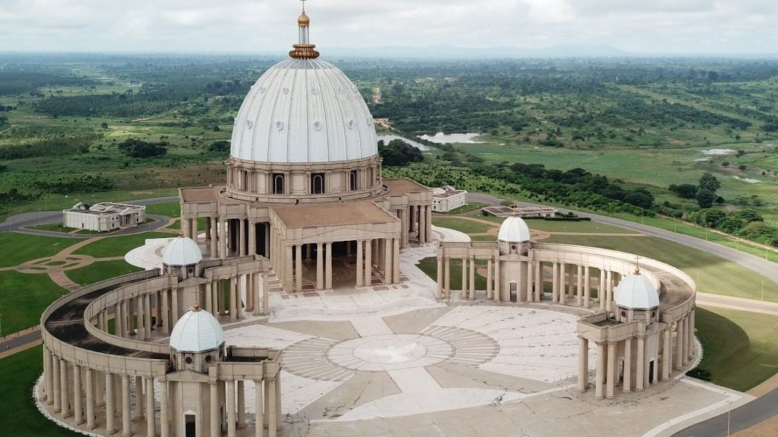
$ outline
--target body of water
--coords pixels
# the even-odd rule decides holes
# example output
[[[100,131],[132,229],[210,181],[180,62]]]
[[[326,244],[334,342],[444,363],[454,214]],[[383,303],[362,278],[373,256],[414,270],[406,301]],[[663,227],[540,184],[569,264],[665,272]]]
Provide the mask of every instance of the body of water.
[[[417,148],[422,151],[429,151],[430,149],[429,147],[422,144],[416,141],[411,140],[397,135],[378,135],[378,139],[379,141],[383,140],[387,144],[394,140],[401,140]]]
[[[432,136],[425,135],[420,138],[438,144],[444,144],[448,143],[453,144],[481,144],[483,143],[475,140],[475,138],[481,135],[477,133],[463,133],[445,134],[440,132]]]

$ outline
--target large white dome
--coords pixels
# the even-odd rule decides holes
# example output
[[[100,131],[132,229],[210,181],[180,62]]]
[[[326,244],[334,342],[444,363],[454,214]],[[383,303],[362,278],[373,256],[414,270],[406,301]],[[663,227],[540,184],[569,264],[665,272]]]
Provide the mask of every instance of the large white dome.
[[[231,157],[243,160],[276,163],[321,163],[363,159],[377,155],[377,137],[372,117],[366,104],[355,85],[336,67],[326,62],[313,59],[291,59],[282,62],[269,69],[254,85],[244,101],[235,122],[231,148]]]
[[[170,346],[178,352],[198,353],[207,351],[217,349],[225,342],[223,330],[217,319],[208,312],[200,309],[197,307],[183,315],[176,323],[171,334],[170,341]]]

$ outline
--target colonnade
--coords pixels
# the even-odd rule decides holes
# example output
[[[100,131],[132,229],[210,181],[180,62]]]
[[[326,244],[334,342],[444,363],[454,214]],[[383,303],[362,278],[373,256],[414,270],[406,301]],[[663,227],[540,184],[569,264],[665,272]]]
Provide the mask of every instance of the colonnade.
[[[77,426],[84,425],[87,430],[102,429],[105,434],[113,434],[119,431],[121,436],[126,437],[133,435],[133,422],[135,426],[135,433],[139,433],[139,429],[145,429],[144,434],[148,437],[168,437],[170,433],[170,402],[167,383],[164,379],[111,373],[93,369],[85,365],[73,363],[60,358],[44,347],[43,352],[44,371],[39,401],[43,402],[52,407],[52,411],[61,419],[71,418]],[[159,408],[161,420],[156,421],[155,387],[159,386]]]
[[[616,387],[620,386],[623,393],[628,393],[634,390],[640,392],[657,382],[671,379],[673,371],[682,371],[690,364],[695,354],[695,341],[694,328],[695,310],[675,322],[655,324],[645,331],[622,338],[606,339],[598,341],[593,341],[579,334],[579,356],[578,389],[584,393],[589,387],[589,352],[590,342],[594,342],[597,352],[595,384],[595,398],[614,398]],[[655,347],[647,348],[651,342],[656,342]],[[656,354],[651,354],[650,350],[655,350]]]
[[[205,217],[205,242],[210,254],[211,258],[225,259],[231,256],[249,256],[259,254],[269,258],[270,252],[270,223],[251,219],[239,218]],[[181,218],[181,224],[182,234],[198,242],[198,219],[194,218],[185,219]],[[258,239],[259,233],[264,233],[263,240]],[[264,241],[264,247],[257,246]]]
[[[544,299],[546,282],[551,284],[551,304],[574,305],[589,309],[596,302],[602,310],[612,311],[614,291],[621,278],[621,274],[601,267],[542,260],[513,261],[500,261],[509,258],[501,256],[498,252],[490,255],[474,254],[460,259],[438,253],[437,263],[437,295],[439,299],[449,299],[451,297],[451,262],[454,259],[462,265],[462,284],[459,299],[474,300],[476,296],[476,275],[479,268],[486,270],[486,299],[494,302],[541,302]],[[513,277],[507,278],[506,272],[501,272],[501,266],[513,261],[518,264]],[[592,273],[599,272],[599,280],[593,280]],[[596,292],[596,297],[593,298],[593,292]]]
[[[432,242],[432,205],[409,205],[398,211],[398,216],[403,223],[402,228],[401,247],[404,248],[409,246],[412,241],[421,244]]]

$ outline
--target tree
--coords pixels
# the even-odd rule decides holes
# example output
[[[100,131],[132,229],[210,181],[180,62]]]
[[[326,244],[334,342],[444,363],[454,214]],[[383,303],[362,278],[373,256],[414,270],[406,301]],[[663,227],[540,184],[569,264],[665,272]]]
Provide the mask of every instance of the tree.
[[[101,125],[102,128],[104,129],[108,129],[109,126],[107,122],[103,122]]]
[[[221,153],[228,153],[230,150],[231,145],[229,141],[218,141],[213,143],[208,147],[208,151],[212,152]]]
[[[633,190],[627,191],[624,197],[624,202],[640,207],[644,209],[650,209],[654,204],[654,198],[652,194],[643,188],[638,188]]]
[[[379,153],[383,160],[383,164],[390,167],[395,166],[406,166],[413,162],[420,162],[424,159],[420,150],[401,140],[394,140],[384,147],[379,141]]]
[[[721,188],[721,184],[715,176],[708,172],[706,172],[700,179],[699,184],[700,190],[705,190],[714,193]]]
[[[692,184],[688,184],[674,185],[674,184],[669,186],[669,190],[684,199],[694,199],[696,196],[698,191],[698,187]]]
[[[137,139],[130,138],[119,144],[118,148],[121,153],[134,158],[148,158],[166,155],[168,151],[167,147],[168,143],[164,142],[160,143],[153,143],[147,142]]]
[[[715,193],[707,189],[700,189],[696,197],[698,204],[700,208],[708,208],[712,207],[714,202],[717,197]]]

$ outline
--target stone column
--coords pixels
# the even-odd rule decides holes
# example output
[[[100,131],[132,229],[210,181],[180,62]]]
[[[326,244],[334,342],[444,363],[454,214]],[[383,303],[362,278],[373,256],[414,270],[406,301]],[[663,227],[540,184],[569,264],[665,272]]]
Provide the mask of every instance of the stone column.
[[[689,343],[688,356],[690,361],[694,357],[695,341],[695,314],[696,310],[692,309],[688,318],[688,329]]]
[[[591,302],[591,285],[590,270],[589,266],[584,266],[584,296],[583,307],[589,309]]]
[[[608,349],[607,362],[607,370],[606,393],[606,398],[610,399],[614,397],[615,378],[615,342],[608,342],[607,345]]]
[[[469,264],[470,265],[469,272],[469,299],[474,301],[475,297],[475,269],[476,271],[475,263],[475,259],[470,257]]]
[[[225,227],[225,222],[222,218],[217,218],[217,236],[219,248],[218,253],[218,258],[223,259],[227,258],[227,242],[228,236]]]
[[[683,368],[682,359],[682,324],[680,319],[676,323],[675,351],[675,359],[674,361],[675,365],[675,369],[679,370]]]
[[[60,361],[57,357],[53,357],[52,362],[52,373],[53,389],[52,391],[53,399],[52,403],[54,407],[55,412],[61,412],[61,395],[60,391],[61,387],[60,378]]]
[[[598,359],[596,368],[595,395],[595,399],[603,399],[603,392],[605,372],[606,362],[606,347],[604,343],[597,343],[598,355],[597,359]]]
[[[542,264],[540,261],[536,261],[534,266],[535,270],[534,278],[535,276],[535,291],[536,301],[540,303],[544,294],[544,281],[542,269]]]
[[[689,352],[690,348],[689,339],[689,318],[688,316],[683,319],[683,335],[682,339],[683,343],[682,361],[684,366],[688,365],[689,361]]]
[[[235,381],[227,381],[227,410],[228,432],[228,437],[236,437],[236,416],[235,393]]]
[[[425,223],[426,229],[425,234],[426,240],[425,242],[432,242],[432,209],[430,204],[425,207],[426,217]]]
[[[210,254],[212,259],[218,258],[218,237],[217,233],[218,225],[217,219],[214,217],[207,218],[209,225]]]
[[[445,267],[444,276],[444,293],[446,298],[450,298],[451,293],[450,278],[451,274],[450,265],[450,258],[444,256],[444,263]]]
[[[146,388],[146,411],[147,433],[147,437],[156,437],[155,420],[155,411],[154,388],[154,382],[153,378],[145,378]],[[164,419],[164,415],[160,417]]]
[[[285,248],[284,273],[284,277],[285,287],[289,293],[290,292],[295,291],[294,285],[293,268],[293,253],[294,249],[293,246],[286,246]]]
[[[73,388],[74,410],[74,421],[76,425],[80,425],[84,423],[83,410],[82,406],[81,379],[81,367],[77,365],[73,365],[72,372],[73,370]]]
[[[278,414],[277,410],[279,406],[276,402],[275,394],[276,390],[276,377],[268,380],[266,388],[268,411],[268,428],[270,437],[277,437],[278,418]]]
[[[48,405],[53,405],[55,396],[54,395],[54,372],[52,361],[53,363],[53,357],[51,352],[48,348],[44,346],[43,348],[44,352],[45,373],[46,391],[46,400]]]
[[[393,247],[392,240],[387,238],[388,239],[384,239],[384,274],[387,285],[394,283],[393,278],[393,259],[392,261]]]
[[[494,301],[499,303],[502,299],[502,295],[501,297],[502,291],[501,277],[500,266],[500,260],[498,255],[495,260],[495,280]]]
[[[400,219],[402,223],[402,247],[408,247],[409,244],[408,213],[407,207],[400,210]]]
[[[61,408],[60,412],[62,418],[66,418],[70,416],[69,403],[69,395],[68,364],[66,360],[62,359],[59,361],[60,367],[60,375],[59,379],[60,383],[60,404]]]
[[[586,391],[588,386],[588,339],[579,336],[579,357],[578,380],[578,390],[582,393]]]
[[[92,430],[96,428],[95,419],[95,398],[94,394],[95,392],[94,387],[95,389],[93,370],[89,368],[85,369],[86,414],[87,429]]]
[[[558,303],[562,305],[567,305],[567,264],[563,262],[559,266],[560,272],[559,274],[560,284],[558,288]]]
[[[169,318],[169,290],[164,290],[159,294],[160,298],[162,318],[161,322],[163,327],[163,333],[166,335],[170,335],[171,331],[171,326]],[[210,292],[206,297],[206,305],[210,306]],[[208,285],[206,289],[210,291],[210,285]],[[211,310],[213,314],[213,310],[211,309]]]
[[[221,437],[221,430],[219,414],[219,409],[220,409],[218,393],[218,387],[216,382],[209,383],[210,405],[210,437]]]
[[[198,220],[197,218],[193,218],[192,220],[191,218],[191,239],[195,241],[196,243],[198,240]]]
[[[598,286],[598,297],[600,309],[604,311],[606,308],[606,302],[607,294],[606,289],[605,272],[604,268],[600,268],[600,278]]]
[[[137,340],[142,341],[146,340],[145,335],[144,321],[145,321],[143,300],[143,296],[139,296],[131,301],[133,306],[137,305],[136,312],[136,321],[135,319]]]
[[[364,275],[364,285],[368,287],[372,286],[372,244],[371,240],[367,240],[364,242],[365,246],[365,259],[364,266],[365,270]]]
[[[237,429],[243,429],[247,427],[245,412],[246,414],[245,401],[245,382],[242,380],[237,380]]]
[[[107,433],[112,435],[115,431],[115,410],[114,401],[115,399],[113,382],[114,380],[113,375],[109,373],[105,373],[105,397],[106,423]]]
[[[249,220],[248,225],[249,227],[248,232],[249,244],[248,255],[253,256],[257,254],[257,239],[256,226],[256,222],[252,220]]]
[[[534,262],[530,261],[526,263],[527,278],[526,279],[526,284],[527,302],[534,302],[535,300],[534,296],[533,283],[533,263]]]
[[[238,306],[240,305],[239,300],[239,295],[237,287],[238,277],[232,277],[229,279],[230,291],[230,319],[234,321],[238,319]]]
[[[145,313],[145,333],[146,339],[151,340],[152,338],[152,320],[153,314],[151,304],[150,294],[146,293],[143,300],[145,308],[144,315]]]
[[[553,261],[552,266],[552,304],[558,302],[559,286],[559,263]]]
[[[169,411],[168,382],[163,380],[160,384],[160,437],[170,437],[170,415]]]
[[[303,270],[302,266],[303,262],[302,255],[302,245],[298,244],[295,248],[296,253],[295,266],[295,282],[294,291],[298,292],[302,291],[303,287],[302,281],[303,279]]]
[[[636,385],[636,391],[643,391],[646,377],[645,372],[645,338],[639,335],[638,340],[637,350]]]
[[[325,285],[327,290],[333,290],[333,266],[332,251],[333,243],[327,241],[325,250],[326,252],[325,279]]]
[[[576,302],[579,307],[582,306],[583,292],[583,266],[579,264],[577,267],[577,274],[576,279],[577,277],[576,296]]]
[[[632,338],[627,338],[625,341],[624,371],[623,374],[623,392],[628,394],[631,390],[632,383],[631,370],[632,358],[631,360],[632,344]]]
[[[491,258],[487,262],[487,271],[486,294],[486,298],[487,300],[492,298],[492,291],[493,271],[492,273],[493,266],[493,262]]]
[[[130,398],[129,377],[126,375],[121,375],[122,403],[122,437],[129,437],[132,435],[131,428],[130,405]]]
[[[427,216],[426,211],[426,207],[422,206],[419,206],[420,213],[419,216],[419,241],[421,245],[427,242],[427,227],[426,220]]]
[[[254,381],[255,385],[255,437],[264,437],[264,414],[263,396],[262,394],[264,385],[262,381]]]
[[[135,408],[136,406],[135,419],[138,420],[142,420],[145,416],[144,406],[143,387],[143,382],[142,377],[138,376],[134,376],[134,382],[136,403]]]
[[[270,259],[270,223],[264,223],[263,227],[265,231],[265,257],[269,259]]]
[[[437,299],[443,299],[443,280],[444,270],[443,272],[444,267],[443,256],[442,254],[438,254],[437,259],[437,274],[436,289],[436,293]]]
[[[393,261],[393,274],[392,274],[395,284],[399,284],[401,282],[400,275],[400,242],[399,238],[395,238],[391,241],[393,241],[393,253],[392,257]]]
[[[461,263],[461,288],[460,299],[466,299],[468,294],[468,275],[467,277],[468,269],[468,262],[467,258],[462,258]]]
[[[663,347],[662,374],[662,380],[669,380],[671,372],[672,366],[672,362],[673,352],[671,346],[671,331],[669,324],[663,333],[664,344]]]
[[[172,311],[171,309],[172,320],[170,324],[173,327],[180,317],[179,311],[178,292],[178,288],[174,288],[170,291],[172,299]]]
[[[268,274],[263,272],[261,279],[262,283],[262,294],[263,298],[262,307],[262,315],[269,315],[269,287]]]
[[[324,290],[324,256],[323,243],[317,243],[317,254],[316,258],[317,268],[317,283],[316,287],[318,291]],[[360,275],[358,271],[357,276],[357,282],[359,282]],[[358,257],[358,265],[360,264]]]
[[[609,270],[606,273],[606,284],[607,282],[606,291],[607,289],[606,297],[607,295],[606,302],[606,309],[609,313],[613,311],[613,272]]]
[[[248,234],[248,219],[240,219],[239,224],[240,222],[239,229],[239,236],[238,241],[240,248],[240,256],[247,256]]]
[[[362,287],[364,284],[364,252],[363,243],[361,240],[357,240],[356,263],[356,287]],[[320,257],[318,257],[317,262],[317,269],[321,269],[321,262],[319,261]],[[319,244],[319,251],[321,251],[321,244]]]

